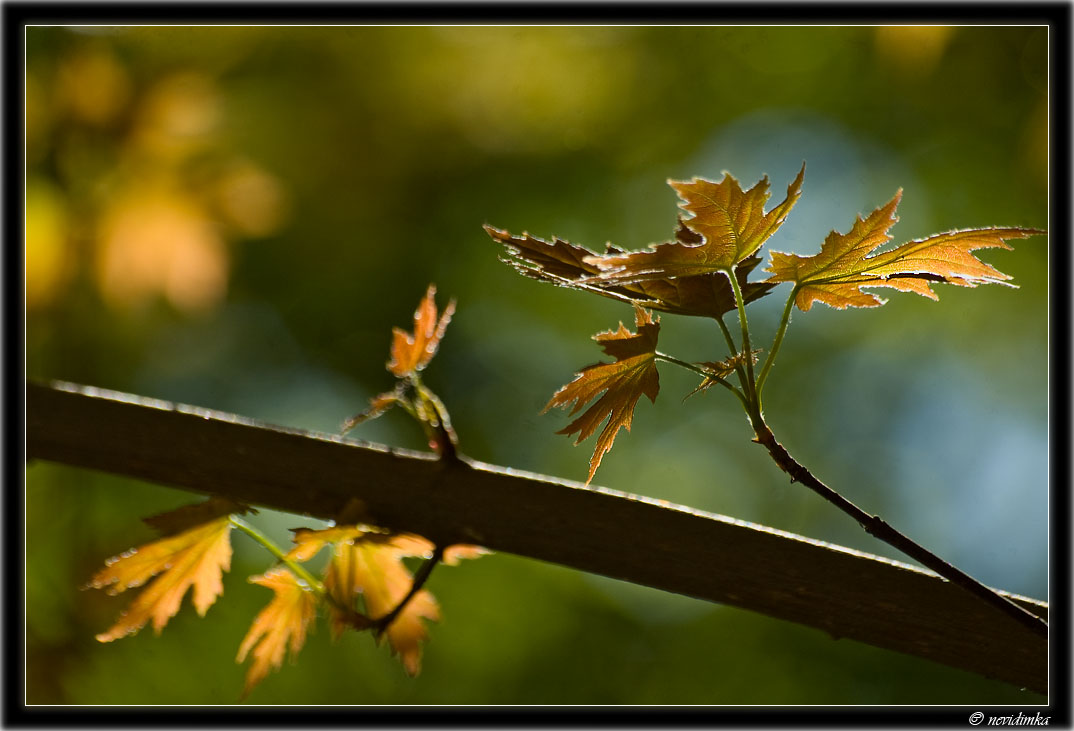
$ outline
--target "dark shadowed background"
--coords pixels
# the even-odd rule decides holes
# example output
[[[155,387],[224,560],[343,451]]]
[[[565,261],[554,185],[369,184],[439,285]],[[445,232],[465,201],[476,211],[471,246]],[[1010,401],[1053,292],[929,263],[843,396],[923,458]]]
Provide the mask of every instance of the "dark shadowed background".
[[[332,432],[393,381],[384,369],[392,326],[405,326],[430,281],[459,308],[426,378],[450,409],[464,452],[478,460],[582,480],[593,443],[572,448],[562,412],[538,415],[553,391],[601,354],[589,336],[633,318],[629,306],[525,280],[501,263],[482,223],[588,245],[639,248],[672,235],[678,202],[665,180],[732,173],[746,186],[768,173],[778,202],[804,159],[807,168],[802,198],[769,248],[806,254],[904,188],[895,242],[950,229],[991,225],[1047,226],[1047,29],[1043,27],[268,27],[36,28],[27,30],[27,368],[30,379],[62,379],[223,410],[293,427]],[[981,253],[1020,287],[938,288],[941,302],[880,289],[891,302],[879,310],[797,312],[765,393],[768,421],[790,452],[836,489],[987,584],[1047,599],[1047,238]],[[323,623],[297,658],[252,692],[251,703],[346,704],[1028,704],[1043,697],[982,678],[765,617],[505,554],[438,570],[429,582],[445,615],[426,646],[424,672],[415,680],[367,636],[351,634],[333,646]],[[242,635],[270,592],[244,581],[272,559],[239,534],[222,598],[200,619],[188,604],[165,629],[106,644],[95,642],[130,599],[78,589],[107,558],[154,536],[138,518],[201,499],[180,491],[44,462],[27,468],[27,701],[60,704],[225,704],[237,701],[245,669],[234,661]],[[898,558],[842,514],[784,476],[754,444],[739,404],[718,388],[680,403],[697,382],[688,373],[663,369],[661,399],[638,406],[632,434],[621,433],[594,482]],[[727,354],[712,322],[664,315],[661,349],[688,360],[718,360]],[[400,412],[359,428],[364,439],[421,449],[421,432]],[[787,292],[785,286],[751,308],[755,344],[768,348]],[[264,512],[257,522],[282,545],[303,518]]]

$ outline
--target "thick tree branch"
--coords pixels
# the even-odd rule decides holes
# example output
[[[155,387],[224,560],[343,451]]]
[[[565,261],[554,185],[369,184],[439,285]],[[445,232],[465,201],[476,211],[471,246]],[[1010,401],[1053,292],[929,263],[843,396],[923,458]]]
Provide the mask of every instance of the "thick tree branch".
[[[1042,692],[1047,690],[1047,641],[931,572],[765,527],[618,492],[471,461],[438,461],[437,457],[253,422],[238,416],[74,385],[27,386],[27,456],[120,474],[285,511],[332,519],[355,498],[362,501],[368,514],[385,527],[422,534],[440,546],[471,543],[716,602],[738,606],[856,640],[926,658]],[[1046,604],[1012,596],[1019,605],[1040,616],[1047,616]]]

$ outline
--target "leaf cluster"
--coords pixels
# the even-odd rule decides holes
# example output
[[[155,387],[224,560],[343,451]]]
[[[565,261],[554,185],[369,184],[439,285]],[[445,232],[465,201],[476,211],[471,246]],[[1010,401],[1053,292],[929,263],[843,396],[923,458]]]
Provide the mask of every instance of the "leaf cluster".
[[[150,621],[158,634],[180,608],[184,597],[192,587],[194,608],[201,617],[224,591],[222,574],[231,567],[231,529],[239,529],[273,553],[278,564],[247,580],[274,592],[272,600],[257,614],[239,647],[236,660],[241,663],[249,659],[243,698],[272,671],[280,668],[286,655],[297,656],[321,611],[326,615],[334,641],[347,631],[370,632],[379,644],[385,640],[411,677],[420,673],[422,646],[428,634],[425,622],[440,619],[439,604],[422,585],[434,566],[441,562],[450,565],[488,553],[487,549],[466,545],[439,547],[421,536],[394,532],[354,520],[363,513],[360,505],[347,506],[334,527],[319,530],[294,528],[292,548],[285,553],[239,517],[256,509],[216,496],[208,500],[144,519],[163,536],[111,558],[84,588],[102,588],[113,594],[148,584],[110,629],[96,636],[104,643],[135,634]],[[422,384],[419,374],[433,358],[454,311],[453,301],[438,316],[434,285],[430,285],[414,316],[414,333],[395,328],[387,370],[397,378],[396,389],[374,397],[368,410],[344,423],[344,431],[397,405],[417,419],[442,457],[454,457],[455,436],[442,401]],[[331,556],[320,578],[315,578],[302,565],[326,548]],[[414,575],[404,561],[410,558],[425,558],[424,567]]]
[[[858,217],[847,233],[831,232],[815,256],[770,252],[766,279],[748,280],[761,261],[760,248],[782,226],[801,195],[805,171],[804,163],[781,202],[766,210],[771,194],[767,175],[746,191],[729,172],[718,182],[702,179],[668,182],[680,198],[681,214],[673,238],[630,253],[609,243],[600,255],[556,236],[549,241],[524,233],[518,236],[486,224],[485,231],[505,249],[504,261],[527,277],[633,304],[638,333],[630,333],[621,323],[617,331],[598,334],[594,339],[614,361],[583,368],[573,381],[555,393],[546,408],[571,405],[572,416],[590,402],[595,402],[559,433],[578,434],[578,442],[593,434],[606,418],[607,424],[598,436],[586,482],[591,481],[620,427],[630,428],[635,407],[642,394],[654,402],[660,387],[655,363],[663,361],[688,368],[703,378],[694,394],[718,383],[736,394],[759,433],[764,429],[761,417],[761,391],[789,323],[792,304],[807,312],[816,301],[837,309],[880,306],[886,302],[865,288],[885,287],[938,299],[930,285],[944,283],[973,287],[982,284],[1009,284],[1009,277],[971,254],[981,248],[1011,248],[1005,241],[1045,233],[1037,228],[995,227],[949,231],[884,250],[902,192],[864,218]],[[729,350],[725,358],[689,363],[658,352],[659,323],[644,308],[675,314],[708,317],[718,322]],[[759,374],[753,373],[759,351],[752,349],[745,307],[765,296],[782,282],[793,285],[776,337]],[[737,310],[741,334],[737,344],[723,319],[725,314]],[[741,389],[725,380],[734,373],[738,376]]]

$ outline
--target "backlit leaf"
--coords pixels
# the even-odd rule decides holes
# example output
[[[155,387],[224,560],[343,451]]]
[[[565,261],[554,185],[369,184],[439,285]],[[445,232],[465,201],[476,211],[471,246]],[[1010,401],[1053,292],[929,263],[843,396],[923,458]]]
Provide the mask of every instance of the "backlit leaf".
[[[231,524],[225,516],[173,535],[139,547],[106,561],[106,567],[90,580],[88,587],[106,589],[109,594],[117,594],[129,588],[140,586],[153,577],[160,574],[131,604],[110,630],[96,636],[99,641],[106,642],[136,633],[151,619],[157,634],[179,610],[183,598],[189,588],[194,586],[193,605],[202,617],[222,592],[222,572],[230,568],[231,548],[229,538]]]
[[[349,542],[355,539],[365,536],[370,529],[365,526],[352,525],[348,526],[335,526],[324,529],[318,529],[300,528],[292,530],[295,546],[287,553],[287,558],[301,562],[308,561],[327,545],[342,542]]]
[[[271,671],[279,668],[289,647],[292,660],[297,656],[305,641],[308,627],[315,617],[317,601],[316,595],[288,570],[281,568],[274,568],[259,576],[251,577],[248,581],[268,588],[275,592],[275,597],[255,618],[239,649],[236,662],[243,662],[252,649],[253,660],[247,672],[243,694],[244,698]]]
[[[970,252],[983,248],[1012,248],[1004,241],[1045,233],[1041,230],[1028,228],[983,228],[951,231],[908,242],[886,252],[873,253],[892,238],[886,233],[898,219],[894,214],[902,194],[901,189],[887,204],[876,209],[864,219],[859,216],[847,234],[830,232],[818,254],[808,257],[772,251],[768,271],[773,274],[766,282],[793,282],[795,286],[795,302],[799,309],[807,312],[816,300],[838,309],[849,307],[877,307],[887,302],[871,293],[863,292],[862,287],[887,287],[936,299],[930,283],[941,282],[971,287],[991,283],[1005,284],[1011,277],[982,262]]]
[[[767,239],[781,226],[800,195],[805,164],[789,186],[785,200],[766,213],[764,207],[770,197],[768,177],[764,177],[751,189],[743,192],[736,178],[727,173],[719,183],[699,178],[686,182],[669,181],[682,200],[680,206],[694,215],[682,221],[686,229],[700,237],[700,242],[681,235],[676,242],[652,245],[645,251],[588,257],[586,262],[597,266],[601,273],[584,281],[598,281],[615,285],[635,284],[645,281],[709,274],[728,270],[754,255]]]
[[[349,610],[360,594],[364,598],[366,614],[358,617],[377,619],[388,615],[410,591],[413,578],[401,559],[405,557],[431,558],[434,550],[433,543],[418,535],[393,533],[362,525],[354,525],[315,530],[301,528],[294,531],[295,546],[287,556],[292,559],[305,562],[326,546],[332,545],[333,555],[325,571],[324,586],[336,602]],[[387,629],[385,633],[394,652],[398,653],[408,673],[415,676],[420,670],[421,642],[427,636],[422,619],[439,619],[437,603],[428,591],[422,590],[412,598]],[[346,629],[365,629],[369,624],[355,623],[355,613],[344,613],[335,605],[329,604],[332,638],[338,638]],[[454,566],[462,559],[476,558],[489,552],[485,548],[461,544],[448,547],[443,553],[442,562]]]
[[[717,317],[736,308],[733,292],[727,277],[719,272],[671,278],[651,279],[626,284],[610,283],[600,279],[600,268],[595,262],[601,258],[589,250],[556,237],[549,242],[525,233],[519,236],[486,225],[485,229],[494,240],[504,245],[511,256],[504,260],[524,276],[569,288],[592,292],[607,297],[674,314],[710,317]],[[745,300],[748,304],[766,294],[776,285],[746,282],[749,272],[761,262],[760,257],[750,257],[740,263],[735,271]],[[680,222],[676,241],[693,244],[702,239]],[[624,251],[609,245],[605,256],[621,256]]]
[[[374,619],[388,615],[411,590],[413,577],[401,560],[408,556],[425,556],[432,552],[432,544],[416,536],[397,536],[386,541],[359,540],[335,544],[333,557],[325,573],[324,586],[338,602],[350,607],[359,594],[363,597],[367,615]],[[439,608],[431,593],[423,589],[416,594],[388,627],[385,634],[394,653],[398,654],[408,674],[414,676],[420,672],[421,658],[421,643],[427,636],[424,620],[439,620]],[[337,637],[346,627],[345,619],[331,609],[332,615],[332,632]]]
[[[594,399],[598,400],[581,415],[558,433],[569,435],[578,432],[575,445],[590,436],[607,418],[607,423],[599,435],[591,461],[587,482],[591,481],[604,456],[611,448],[620,426],[630,430],[634,408],[641,395],[646,395],[654,403],[659,389],[659,380],[655,360],[655,354],[659,330],[659,321],[654,321],[650,313],[636,305],[635,310],[637,333],[631,333],[621,322],[618,330],[601,333],[593,337],[607,354],[615,358],[613,363],[600,363],[583,368],[574,380],[557,391],[545,408],[573,406],[570,412],[572,416]]]
[[[414,333],[408,333],[399,328],[393,328],[393,341],[391,347],[391,359],[387,365],[388,370],[398,377],[404,377],[423,369],[434,356],[455,308],[455,301],[451,300],[438,319],[435,301],[436,285],[430,284],[426,294],[414,314]]]

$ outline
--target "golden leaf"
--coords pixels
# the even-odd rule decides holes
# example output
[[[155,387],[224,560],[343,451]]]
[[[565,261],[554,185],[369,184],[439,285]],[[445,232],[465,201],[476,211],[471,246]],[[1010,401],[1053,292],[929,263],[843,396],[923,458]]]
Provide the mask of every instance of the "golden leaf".
[[[349,607],[360,593],[364,599],[367,616],[376,619],[389,614],[410,591],[414,579],[402,561],[405,556],[424,556],[431,552],[433,545],[421,537],[407,535],[394,537],[384,542],[360,540],[335,544],[334,554],[325,574],[325,588],[339,602]],[[421,642],[428,636],[422,620],[439,620],[438,604],[428,590],[420,590],[384,631],[394,653],[398,654],[408,674],[414,676],[420,672],[421,656]],[[332,633],[337,637],[347,626],[346,619],[331,609],[332,613]]]
[[[113,595],[130,588],[140,586],[155,575],[160,574],[131,604],[120,616],[116,624],[106,632],[97,635],[98,641],[107,642],[136,633],[151,619],[157,634],[179,610],[184,594],[193,585],[193,605],[202,617],[222,592],[222,571],[229,570],[231,554],[229,535],[231,524],[226,516],[131,550],[106,562],[106,567],[92,578],[87,587],[104,588]]]
[[[274,568],[259,576],[250,577],[249,581],[268,588],[275,592],[275,597],[255,618],[239,649],[236,662],[242,663],[253,649],[253,660],[247,672],[243,694],[244,698],[271,671],[280,667],[289,647],[292,659],[297,656],[305,641],[308,627],[316,615],[316,595],[289,571],[282,568]]]

